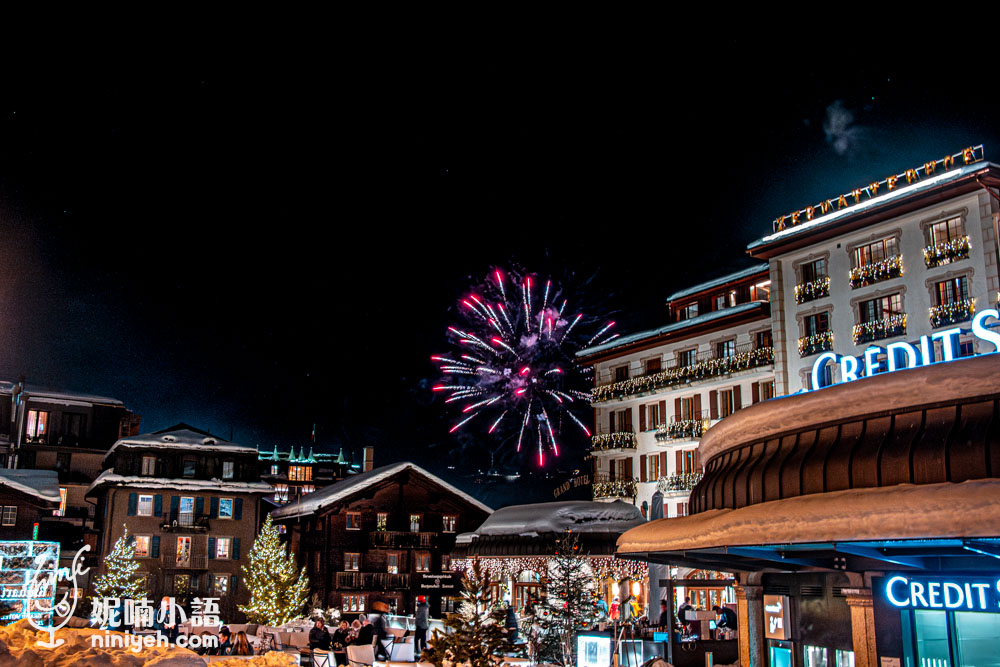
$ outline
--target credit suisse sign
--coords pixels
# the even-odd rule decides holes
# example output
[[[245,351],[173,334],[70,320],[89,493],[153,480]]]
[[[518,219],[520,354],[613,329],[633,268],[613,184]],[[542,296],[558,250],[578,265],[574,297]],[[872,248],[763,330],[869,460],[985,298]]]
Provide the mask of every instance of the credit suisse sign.
[[[915,609],[920,610],[931,609],[988,612],[1000,613],[1000,580],[997,576],[983,577],[950,577],[946,576],[932,577],[895,575],[886,579],[883,591],[888,603],[899,609]]]

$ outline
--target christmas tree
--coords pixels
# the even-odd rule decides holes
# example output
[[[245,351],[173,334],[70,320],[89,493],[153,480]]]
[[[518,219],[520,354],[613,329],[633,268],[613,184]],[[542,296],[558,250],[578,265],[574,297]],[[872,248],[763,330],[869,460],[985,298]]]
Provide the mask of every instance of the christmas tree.
[[[268,516],[249,554],[249,564],[242,566],[245,584],[250,592],[249,604],[237,606],[245,613],[250,623],[259,623],[271,626],[279,626],[299,617],[308,600],[309,581],[304,568],[300,570],[296,565],[294,554],[286,553],[286,546],[280,543],[277,530]]]
[[[141,600],[147,597],[144,587],[144,578],[138,575],[140,564],[135,559],[135,537],[129,535],[127,525],[125,525],[122,537],[117,540],[111,551],[104,559],[104,573],[97,578],[94,585],[94,594],[90,600],[97,602],[107,598],[122,600],[128,599],[135,600]]]
[[[535,608],[532,628],[528,638],[536,661],[572,665],[576,664],[575,654],[577,633],[596,623],[599,615],[597,599],[593,591],[594,578],[588,564],[588,559],[581,551],[577,535],[567,530],[556,544],[553,557],[548,560],[547,595]]]
[[[464,578],[460,605],[458,611],[447,616],[445,626],[451,631],[444,633],[434,629],[430,645],[421,655],[421,662],[430,662],[437,666],[461,664],[471,667],[495,667],[504,652],[514,648],[509,642],[508,633],[505,629],[506,611],[501,607],[492,608],[488,596],[488,580],[481,570],[479,560],[472,561],[472,573]]]

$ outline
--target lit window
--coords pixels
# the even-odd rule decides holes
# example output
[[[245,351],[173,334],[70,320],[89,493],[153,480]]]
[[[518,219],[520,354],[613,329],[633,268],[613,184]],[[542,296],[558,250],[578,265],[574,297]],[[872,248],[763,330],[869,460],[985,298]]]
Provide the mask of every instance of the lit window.
[[[450,555],[442,555],[441,558],[442,571],[447,572],[450,568]]]
[[[676,365],[678,367],[686,367],[693,366],[696,362],[696,349],[692,348],[687,350],[680,350],[675,353]]]
[[[143,456],[142,459],[141,475],[146,476],[151,476],[155,475],[156,459],[154,456]]]
[[[695,397],[690,397],[680,398],[680,404],[681,410],[679,415],[675,415],[675,419],[686,420],[691,420],[700,418],[700,415],[695,415]]]
[[[223,461],[223,472],[222,477],[226,480],[233,479],[234,475],[234,461]]]
[[[957,239],[963,236],[962,223],[961,216],[947,220],[932,224],[928,229],[930,245],[937,245],[948,241]]]
[[[277,503],[283,503],[288,502],[288,484],[276,484],[275,486],[274,501]]]
[[[53,511],[53,516],[65,516],[68,492],[68,489],[64,487],[60,487],[60,504],[59,508]]]
[[[859,302],[859,310],[860,322],[864,323],[877,322],[890,317],[902,314],[902,300],[901,295],[897,293],[883,297],[865,301]]]
[[[345,553],[344,567],[345,571],[360,571],[360,553]]]
[[[181,497],[179,503],[179,511],[177,519],[180,526],[192,526],[194,523],[194,508],[195,506],[193,497]]]
[[[684,320],[693,318],[698,315],[698,302],[693,302],[679,309],[678,314],[678,320]]]
[[[289,466],[289,481],[312,481],[312,470],[311,466]]]
[[[648,479],[651,481],[655,481],[660,477],[659,466],[659,460],[660,458],[658,454],[648,455],[647,463],[648,473]]]
[[[280,469],[279,465],[275,464],[272,464],[270,468],[270,474],[273,475],[278,475]]]
[[[935,290],[937,305],[948,305],[957,303],[969,299],[968,282],[966,276],[960,276],[952,279],[936,283]]]
[[[190,563],[191,549],[191,536],[178,536],[176,542],[176,564],[180,566],[185,566]]]
[[[387,526],[389,514],[386,512],[378,512],[377,515],[376,526],[376,530],[381,531],[387,530]]]
[[[639,408],[647,410],[647,422],[646,424],[647,430],[654,430],[661,424],[662,416],[660,413],[658,402]]]
[[[283,524],[279,524],[277,528],[278,530],[278,534],[282,535],[286,534],[287,530],[287,526]]]
[[[870,265],[888,258],[898,255],[898,246],[897,239],[893,237],[881,240],[868,244],[859,247],[854,250],[853,255],[854,267],[858,268]]]
[[[196,474],[196,459],[193,457],[185,457],[183,460],[183,477],[194,477]]]
[[[361,530],[361,512],[348,512],[346,515],[346,530]]]
[[[816,314],[808,315],[804,320],[805,336],[812,336],[829,331],[829,313],[825,311]]]
[[[735,356],[735,340],[732,339],[727,341],[723,341],[716,344],[716,356],[719,358],[727,358]]]
[[[149,557],[150,551],[150,536],[138,535],[135,538],[134,548],[135,550],[134,555],[138,558],[144,558]]]
[[[429,552],[418,552],[416,555],[416,572],[430,572],[430,562],[431,558]]]
[[[219,498],[219,508],[218,515],[220,519],[229,519],[233,517],[233,498]]]
[[[216,539],[216,550],[215,557],[218,559],[229,559],[231,552],[231,545],[232,539],[228,537],[220,537]]]
[[[2,526],[14,526],[16,522],[18,506],[3,506]]]
[[[229,589],[229,575],[221,574],[213,575],[213,593],[217,596],[222,596],[226,595]]]
[[[760,400],[768,400],[775,397],[775,384],[773,379],[769,381],[764,381],[760,382]]]
[[[153,495],[139,495],[138,498],[137,514],[140,516],[152,516],[153,512]]]
[[[827,267],[825,259],[818,259],[801,265],[802,278],[802,282],[815,282],[828,276]]]
[[[457,523],[457,515],[443,515],[443,532],[455,532]]]
[[[410,532],[419,532],[420,530],[421,515],[417,514],[410,514]]]
[[[315,492],[315,486],[310,484],[301,486],[301,493],[304,495]]]
[[[771,330],[767,330],[765,331],[757,332],[755,338],[755,344],[756,348],[760,349],[773,347],[772,334]]]
[[[395,574],[399,572],[399,554],[391,553],[387,555],[387,572]]]
[[[680,452],[681,457],[680,461],[681,469],[676,471],[677,474],[687,474],[695,471],[695,450],[685,450]]]
[[[27,415],[26,434],[29,438],[40,438],[44,437],[48,430],[47,428],[49,416],[48,412],[29,410]]]

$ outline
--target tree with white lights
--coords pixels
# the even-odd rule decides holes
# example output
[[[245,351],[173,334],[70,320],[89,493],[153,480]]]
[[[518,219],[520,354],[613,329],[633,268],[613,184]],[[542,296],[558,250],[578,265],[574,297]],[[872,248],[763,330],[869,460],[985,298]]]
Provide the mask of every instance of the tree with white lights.
[[[96,602],[109,598],[121,600],[129,599],[134,600],[142,600],[148,595],[144,589],[144,578],[138,575],[140,564],[135,558],[135,541],[134,536],[130,536],[126,524],[122,537],[117,540],[112,550],[104,559],[105,572],[96,579],[94,586],[94,594],[91,599]]]
[[[239,610],[245,613],[250,623],[259,623],[271,626],[279,626],[299,617],[308,600],[309,590],[309,581],[304,568],[298,569],[293,553],[286,553],[286,546],[280,543],[277,529],[268,516],[249,554],[249,563],[241,568],[244,574],[244,581],[251,595],[248,604],[238,606]]]

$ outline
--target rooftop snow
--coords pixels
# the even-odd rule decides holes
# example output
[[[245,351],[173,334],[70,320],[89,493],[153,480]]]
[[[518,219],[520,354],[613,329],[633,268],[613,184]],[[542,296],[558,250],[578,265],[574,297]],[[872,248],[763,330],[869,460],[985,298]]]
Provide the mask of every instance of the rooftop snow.
[[[805,233],[830,224],[855,214],[869,212],[887,204],[921,193],[945,183],[953,181],[971,173],[998,166],[988,162],[976,162],[957,169],[945,172],[906,186],[901,187],[876,197],[797,225],[789,227],[753,242],[746,247],[749,250]]]
[[[707,281],[674,293],[667,297],[667,302],[669,302],[715,288],[733,282],[750,277],[758,273],[769,271],[769,264],[765,263],[756,265],[734,273],[729,274],[713,280]]]
[[[530,504],[506,507],[496,511],[474,532],[475,536],[490,536],[505,535],[534,536],[547,533],[561,533],[568,529],[580,533],[621,533],[646,521],[639,509],[633,505],[620,501],[609,503],[586,501],[568,501]]]
[[[26,383],[23,390],[29,395],[29,399],[45,400],[53,402],[67,402],[72,405],[81,402],[87,404],[99,403],[120,406],[124,405],[119,399],[89,394],[50,390]],[[16,383],[8,381],[0,381],[0,393],[11,394]]]
[[[185,491],[214,491],[234,493],[264,493],[269,494],[273,492],[273,486],[264,482],[238,482],[214,479],[208,480],[164,478],[119,475],[110,470],[104,470],[88,488],[85,495],[90,497],[95,489],[100,486],[125,486],[144,489],[171,489]]]
[[[60,489],[57,472],[48,470],[20,469],[9,470],[0,468],[0,485],[40,499],[48,503],[61,503]]]
[[[685,320],[669,324],[657,329],[649,330],[617,338],[609,342],[580,350],[576,353],[576,357],[584,357],[604,351],[614,349],[622,346],[674,332],[699,324],[705,323],[724,316],[747,312],[754,309],[762,308],[766,303],[762,301],[752,301],[732,307],[707,313]]]
[[[362,490],[385,480],[406,470],[413,470],[486,512],[493,513],[492,509],[473,497],[411,462],[403,462],[381,467],[362,473],[337,482],[309,494],[300,500],[285,506],[270,515],[276,519],[289,519],[313,513],[338,502]]]
[[[223,440],[208,433],[183,424],[179,424],[173,427],[152,433],[120,439],[110,448],[106,457],[111,455],[117,448],[122,447],[181,449],[194,449],[204,451],[224,451],[228,452],[257,454],[258,449]]]

